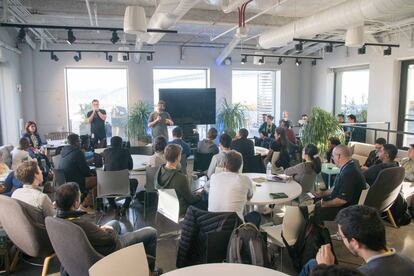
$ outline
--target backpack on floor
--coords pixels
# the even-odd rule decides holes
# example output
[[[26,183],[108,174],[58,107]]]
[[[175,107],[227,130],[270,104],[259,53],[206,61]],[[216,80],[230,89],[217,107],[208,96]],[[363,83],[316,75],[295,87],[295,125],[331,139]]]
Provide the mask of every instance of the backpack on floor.
[[[314,220],[313,215],[311,216],[309,215],[307,206],[300,206],[299,208],[303,216],[304,220],[302,224],[299,228],[296,242],[292,245],[288,244],[284,237],[283,232],[282,233],[282,238],[285,245],[292,260],[293,265],[296,271],[300,272],[303,266],[311,259],[315,258],[318,251],[321,246],[325,244],[331,244],[332,252],[333,248],[330,234],[327,228],[323,226],[317,224]],[[334,256],[336,254],[333,251]],[[335,261],[336,263],[336,256]]]
[[[408,209],[408,205],[407,202],[401,194],[399,194],[390,209],[394,219],[397,226],[401,226],[410,224],[411,220],[411,215]]]
[[[267,235],[263,235],[255,225],[251,223],[244,223],[234,230],[232,234],[228,245],[227,256],[227,262],[231,263],[235,263],[250,264],[265,267],[270,267],[270,261],[267,249]]]

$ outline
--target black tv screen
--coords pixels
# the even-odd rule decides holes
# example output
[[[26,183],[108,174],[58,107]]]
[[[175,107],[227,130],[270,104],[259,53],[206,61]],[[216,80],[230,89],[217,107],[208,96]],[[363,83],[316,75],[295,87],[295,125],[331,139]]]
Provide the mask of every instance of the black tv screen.
[[[198,89],[185,89],[159,89],[159,99],[166,101],[166,111],[170,114],[175,125],[205,124],[216,124],[216,88]]]

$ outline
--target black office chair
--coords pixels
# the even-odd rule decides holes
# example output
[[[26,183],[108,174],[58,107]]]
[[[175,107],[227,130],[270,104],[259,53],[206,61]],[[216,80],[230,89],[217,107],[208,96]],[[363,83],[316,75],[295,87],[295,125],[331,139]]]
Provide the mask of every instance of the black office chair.
[[[214,154],[212,153],[205,154],[197,152],[195,152],[194,159],[193,170],[196,174],[199,177],[203,176],[208,169],[211,162],[212,158]]]
[[[130,147],[129,150],[131,154],[142,155],[153,155],[154,153],[153,147],[149,146],[133,146],[135,147]]]
[[[266,173],[266,169],[261,155],[255,155],[245,159],[243,166],[243,173]]]

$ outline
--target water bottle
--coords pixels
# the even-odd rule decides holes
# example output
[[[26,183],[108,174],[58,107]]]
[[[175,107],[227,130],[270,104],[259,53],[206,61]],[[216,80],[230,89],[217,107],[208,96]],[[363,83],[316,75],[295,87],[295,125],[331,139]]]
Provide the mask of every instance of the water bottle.
[[[272,166],[271,162],[269,162],[266,167],[266,177],[267,179],[271,179],[272,177]]]

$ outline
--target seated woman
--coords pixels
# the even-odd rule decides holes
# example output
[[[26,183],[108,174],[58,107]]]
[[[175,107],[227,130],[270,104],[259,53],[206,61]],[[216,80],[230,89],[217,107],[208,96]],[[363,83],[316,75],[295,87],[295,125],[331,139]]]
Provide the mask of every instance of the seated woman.
[[[33,121],[29,121],[26,123],[25,130],[26,131],[23,135],[23,137],[28,138],[30,147],[29,152],[32,158],[38,159],[38,163],[43,172],[46,172],[45,177],[51,167],[51,165],[41,146],[43,145],[43,143],[40,136],[37,131],[37,124]],[[44,167],[43,162],[45,162],[46,166],[47,167]]]
[[[282,170],[286,169],[290,167],[290,157],[288,148],[289,144],[289,142],[284,128],[278,127],[276,130],[276,140],[271,143],[269,152],[267,157],[266,158],[265,163],[270,162],[271,162],[274,151],[279,153],[279,155],[277,159],[273,165],[281,170]]]
[[[274,117],[269,114],[267,115],[266,116],[266,121],[260,126],[259,131],[259,138],[255,137],[255,145],[267,148],[269,148],[269,147],[271,143],[275,138],[276,125],[273,122],[273,118]]]
[[[301,184],[305,174],[314,174],[312,173],[319,174],[321,171],[321,160],[318,154],[318,148],[312,144],[308,144],[305,148],[303,152],[302,158],[306,161],[301,163],[293,167],[288,168],[285,170],[285,174],[293,177],[294,180]]]
[[[164,154],[164,150],[167,145],[167,141],[165,137],[163,136],[159,136],[155,138],[154,143],[154,153],[150,158],[147,165],[151,167],[158,167],[165,164],[166,160]]]
[[[175,189],[179,201],[180,209],[180,215],[184,215],[188,207],[188,206],[192,205],[203,210],[207,210],[208,205],[207,201],[202,200],[203,192],[193,194],[191,190],[189,185],[187,176],[181,172],[178,168],[181,160],[181,146],[174,144],[169,144],[165,149],[165,156],[167,163],[159,168],[156,173],[154,182],[156,189]]]
[[[218,133],[217,129],[213,127],[214,128],[210,128],[207,134],[207,139],[204,139],[198,143],[197,150],[198,153],[206,154],[213,153],[211,154],[215,154],[219,153],[219,150],[218,146],[214,143],[214,141],[217,137]]]
[[[19,200],[31,205],[42,210],[44,217],[49,216],[54,216],[56,212],[50,199],[50,198],[39,189],[39,185],[43,182],[43,175],[39,167],[35,161],[25,161],[17,167],[16,174],[17,179],[21,182],[24,183],[23,188],[18,189],[13,192],[12,197]]]
[[[19,141],[19,147],[14,148],[12,152],[11,151],[12,157],[12,170],[16,170],[19,165],[24,161],[32,160],[28,151],[30,146],[29,141],[26,137],[22,137]]]

